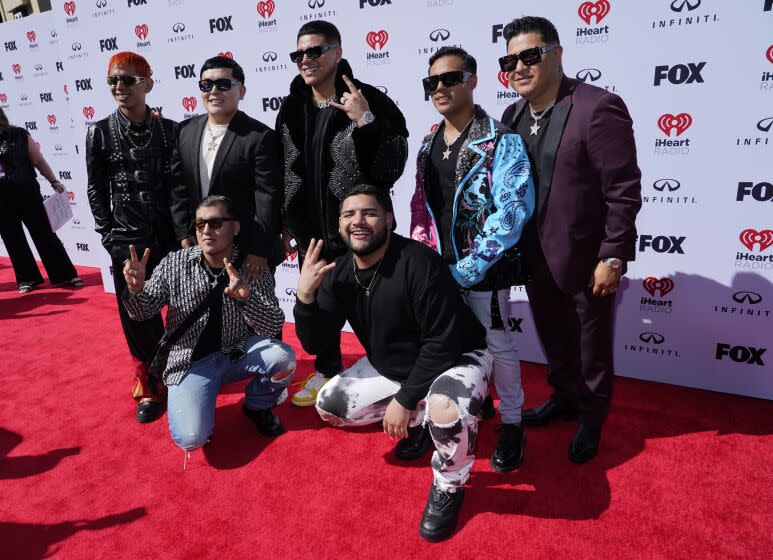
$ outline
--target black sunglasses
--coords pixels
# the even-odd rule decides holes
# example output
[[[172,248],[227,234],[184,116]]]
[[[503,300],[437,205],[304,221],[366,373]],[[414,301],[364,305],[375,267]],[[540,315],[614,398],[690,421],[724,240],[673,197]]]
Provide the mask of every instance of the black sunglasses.
[[[458,71],[451,71],[430,76],[423,78],[422,81],[425,92],[430,93],[435,91],[441,81],[447,89],[448,88],[467,82],[473,74],[469,72],[460,70]]]
[[[109,75],[106,79],[108,86],[117,86],[119,82],[126,86],[132,86],[139,82],[146,81],[147,78],[142,76],[126,75]]]
[[[541,62],[543,53],[548,53],[560,45],[554,44],[541,47],[536,47],[523,50],[519,53],[507,55],[499,58],[500,69],[504,72],[512,72],[516,67],[519,59],[524,65],[529,66],[535,65]]]
[[[210,92],[215,86],[218,91],[229,91],[233,85],[242,85],[238,82],[235,82],[227,78],[221,78],[214,80],[206,79],[199,81],[199,87],[202,92]]]
[[[311,59],[316,59],[326,52],[336,47],[336,45],[330,45],[326,44],[312,47],[304,50],[298,50],[290,53],[290,58],[293,63],[299,63],[304,59],[304,55]]]
[[[209,225],[211,229],[216,230],[220,230],[224,222],[235,221],[239,221],[235,218],[223,217],[221,218],[199,219],[194,219],[193,224],[199,232],[203,232],[206,225]]]

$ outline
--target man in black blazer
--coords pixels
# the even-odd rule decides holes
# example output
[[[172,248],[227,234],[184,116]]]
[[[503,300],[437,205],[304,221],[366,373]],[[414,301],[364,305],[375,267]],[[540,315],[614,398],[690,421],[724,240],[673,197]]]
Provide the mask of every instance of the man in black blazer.
[[[276,137],[269,127],[238,110],[239,101],[245,97],[244,70],[232,59],[220,55],[207,60],[201,68],[199,86],[207,115],[194,117],[181,125],[172,161],[172,172],[175,184],[172,194],[172,211],[176,234],[184,249],[196,243],[192,227],[193,210],[204,197],[211,195],[223,195],[233,200],[242,228],[235,242],[247,254],[241,271],[247,281],[256,279],[274,255],[278,246],[279,219],[281,193],[278,187],[280,180]]]

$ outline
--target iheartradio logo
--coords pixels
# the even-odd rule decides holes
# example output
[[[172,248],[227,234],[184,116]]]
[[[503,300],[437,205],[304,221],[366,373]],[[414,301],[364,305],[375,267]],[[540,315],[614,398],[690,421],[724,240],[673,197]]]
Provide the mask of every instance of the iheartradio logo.
[[[388,41],[389,37],[388,32],[382,29],[376,32],[370,31],[366,36],[366,43],[374,50],[382,50]]]
[[[648,277],[643,280],[643,287],[651,296],[656,297],[656,292],[660,291],[660,297],[664,297],[674,289],[675,285],[674,280],[667,278],[663,278],[659,279],[655,277]]]
[[[224,52],[220,52],[219,51],[218,56],[227,57],[225,58],[233,59],[233,53],[230,51],[226,51]]]
[[[197,99],[192,96],[190,97],[186,97],[182,98],[182,105],[186,110],[188,112],[193,112],[197,105]]]
[[[583,2],[578,9],[578,15],[587,25],[591,25],[591,20],[594,16],[598,25],[611,10],[611,6],[608,0],[599,0],[596,2]]]
[[[89,120],[93,119],[95,112],[94,107],[92,106],[84,106],[82,110],[83,115]]]
[[[262,1],[257,4],[257,10],[260,16],[265,19],[270,18],[276,8],[274,0],[268,0],[264,2]]]
[[[75,200],[75,193],[72,191],[68,191],[67,194],[68,201],[72,202],[73,201]]]
[[[135,33],[137,37],[141,40],[145,40],[147,37],[149,33],[149,29],[147,24],[141,24],[143,25],[139,25],[135,26]]]
[[[744,246],[750,251],[754,251],[754,246],[759,244],[759,252],[763,252],[773,244],[773,230],[768,229],[759,231],[752,229],[746,229],[739,234],[739,239]]]
[[[773,63],[773,45],[770,45],[767,50],[766,52],[766,56],[767,60],[771,63]]]
[[[14,73],[15,74],[19,75],[21,72],[21,68],[20,64],[13,64],[12,66],[12,70]]]
[[[7,103],[7,98],[8,100],[7,94],[3,93],[0,93],[0,103],[4,104]]]
[[[508,72],[500,71],[498,73],[498,80],[506,89],[509,88]]]
[[[76,8],[76,4],[74,1],[70,1],[64,3],[63,7],[66,14],[71,17],[75,14]]]
[[[286,253],[286,260],[291,262],[296,260],[298,255],[298,251],[297,251],[290,253]]]
[[[35,31],[30,31],[26,33],[27,38],[30,43],[34,43],[36,39],[36,35]]]
[[[661,115],[657,123],[661,131],[668,136],[671,136],[671,130],[676,128],[676,136],[680,136],[684,132],[691,126],[693,120],[690,114],[684,113],[677,114],[679,115],[665,114]]]
[[[429,130],[429,133],[433,133],[438,130],[439,126],[440,125],[436,123],[431,126]]]
[[[50,115],[47,115],[47,119],[50,125],[55,125],[57,120],[56,116],[52,114],[48,114]]]

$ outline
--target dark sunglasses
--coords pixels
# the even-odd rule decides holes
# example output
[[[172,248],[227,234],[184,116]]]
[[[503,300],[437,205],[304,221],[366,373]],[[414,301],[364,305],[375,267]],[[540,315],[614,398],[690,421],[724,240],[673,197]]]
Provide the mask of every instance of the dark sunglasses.
[[[448,88],[467,82],[471,78],[473,74],[469,72],[460,70],[458,71],[452,71],[426,77],[422,79],[422,81],[425,92],[430,93],[435,91],[441,81],[447,89]]]
[[[193,224],[199,232],[203,232],[206,226],[209,225],[211,229],[216,230],[220,230],[224,222],[235,221],[239,221],[235,218],[224,217],[222,218],[198,219],[193,220]]]
[[[126,86],[132,86],[139,82],[146,81],[147,78],[142,76],[124,75],[109,75],[106,79],[108,86],[117,86],[119,82]]]
[[[311,59],[316,59],[326,52],[336,47],[335,45],[329,45],[324,45],[316,46],[303,50],[298,50],[290,53],[290,58],[293,63],[299,63],[304,59],[304,55]]]
[[[227,78],[222,78],[214,80],[206,79],[199,81],[199,87],[202,92],[209,92],[215,87],[219,91],[229,91],[233,85],[242,85],[238,82],[235,82]]]
[[[507,55],[499,58],[500,69],[504,72],[511,72],[515,69],[519,60],[526,66],[530,66],[535,65],[541,62],[543,53],[548,53],[560,45],[554,44],[541,47],[536,47],[523,50],[519,53]]]

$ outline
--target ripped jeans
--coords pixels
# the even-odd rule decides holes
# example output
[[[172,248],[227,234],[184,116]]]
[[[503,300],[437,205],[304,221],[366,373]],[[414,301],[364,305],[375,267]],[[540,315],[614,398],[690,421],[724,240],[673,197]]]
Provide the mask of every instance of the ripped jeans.
[[[475,458],[474,451],[478,427],[478,414],[483,400],[487,394],[493,371],[493,359],[488,350],[477,350],[461,355],[454,366],[437,377],[432,384],[425,399],[421,401],[411,416],[409,426],[414,427],[426,422],[435,446],[432,463],[435,484],[443,490],[452,492],[466,483]],[[356,426],[380,422],[395,393],[400,389],[400,383],[383,377],[365,357],[324,385],[318,394],[316,407],[322,419],[336,427]],[[450,422],[441,423],[433,421],[432,407],[435,401],[439,403],[451,403],[455,418]],[[430,403],[430,413],[426,413],[427,403]]]
[[[296,364],[295,352],[289,345],[274,339],[253,335],[245,341],[245,356],[235,362],[221,352],[216,352],[193,362],[180,384],[168,386],[168,417],[170,432],[175,443],[184,450],[189,451],[202,447],[210,438],[214,429],[214,420],[217,394],[222,385],[252,377],[245,390],[245,406],[252,410],[267,409],[280,403],[287,395],[287,388],[295,372]]]

